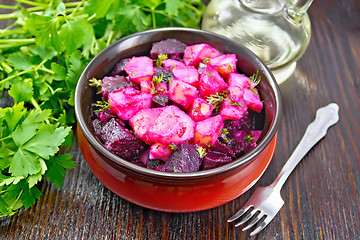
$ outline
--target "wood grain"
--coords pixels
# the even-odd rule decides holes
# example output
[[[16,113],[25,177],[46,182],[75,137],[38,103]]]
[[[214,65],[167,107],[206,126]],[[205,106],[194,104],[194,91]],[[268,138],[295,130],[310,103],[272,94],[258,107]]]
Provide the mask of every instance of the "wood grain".
[[[207,211],[179,214],[166,213],[154,211],[137,206],[122,199],[108,190],[96,179],[87,166],[77,145],[72,150],[77,168],[68,171],[63,188],[59,190],[45,181],[41,184],[42,198],[29,210],[21,210],[14,216],[0,218],[0,239],[249,239],[249,233],[241,231],[225,220],[238,210],[250,196],[256,186],[268,185],[272,182],[299,141],[307,125],[313,120],[316,109],[335,101],[340,107],[340,122],[329,130],[327,136],[312,149],[292,174],[283,188],[282,193],[285,205],[265,230],[251,239],[360,239],[360,123],[360,0],[334,1],[318,0],[314,2],[309,11],[312,24],[312,37],[308,50],[298,63],[297,69],[292,77],[280,86],[284,103],[277,148],[273,159],[264,175],[254,187],[237,199],[222,206]],[[1,100],[2,107],[11,101],[7,98]]]

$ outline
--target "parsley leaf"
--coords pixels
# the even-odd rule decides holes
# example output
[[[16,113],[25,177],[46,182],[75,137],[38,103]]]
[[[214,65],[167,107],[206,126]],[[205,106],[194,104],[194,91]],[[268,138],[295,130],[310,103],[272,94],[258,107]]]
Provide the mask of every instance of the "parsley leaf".
[[[13,26],[1,30],[0,57],[0,90],[8,92],[14,103],[12,107],[0,109],[0,216],[12,215],[21,207],[29,207],[40,197],[41,193],[36,186],[44,177],[58,187],[62,185],[67,169],[74,167],[71,155],[59,153],[60,146],[70,146],[74,141],[74,135],[70,126],[75,123],[74,108],[74,93],[77,82],[84,68],[97,53],[115,41],[128,34],[143,30],[162,27],[177,26],[198,28],[205,6],[201,0],[128,0],[124,1],[82,0],[69,1],[57,0],[23,1],[16,0],[16,4],[11,3],[10,9],[15,10],[10,14],[0,14],[2,20],[15,20]]]

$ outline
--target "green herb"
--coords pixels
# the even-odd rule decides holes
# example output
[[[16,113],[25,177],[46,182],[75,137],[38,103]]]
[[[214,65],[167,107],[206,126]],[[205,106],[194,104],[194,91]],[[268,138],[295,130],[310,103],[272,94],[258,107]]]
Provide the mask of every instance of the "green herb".
[[[205,157],[207,153],[206,154],[206,149],[200,146],[201,147],[199,147],[196,149],[199,153],[200,157],[203,158]]]
[[[261,76],[259,76],[259,70],[257,70],[257,72],[250,77],[249,76],[249,81],[251,81],[255,83],[255,86],[254,87],[258,85],[259,84],[261,80]]]
[[[173,169],[175,173],[176,172],[177,172],[176,166],[175,165]]]
[[[231,105],[243,107],[241,104],[233,101],[228,97],[226,99]]]
[[[12,215],[21,207],[29,208],[40,197],[41,193],[36,185],[44,176],[58,187],[61,188],[65,174],[65,169],[75,167],[72,156],[67,154],[54,156],[59,151],[59,147],[64,144],[71,131],[70,127],[59,126],[59,123],[55,121],[51,118],[51,110],[46,110],[36,109],[28,110],[24,105],[23,101],[11,107],[0,109],[0,126],[1,130],[0,134],[0,153],[1,157],[0,166],[0,216]]]
[[[204,63],[209,63],[210,61],[210,59],[209,58],[205,58],[204,61]]]
[[[205,73],[210,77],[214,77],[214,76],[211,72],[207,71]]]
[[[215,94],[211,95],[205,99],[210,104],[214,106],[214,111],[218,111],[222,102],[225,100],[229,93],[228,91],[222,91],[224,92],[219,92]]]
[[[102,92],[102,80],[100,79],[93,78],[89,80],[89,86],[94,87],[96,87],[98,89],[97,94],[101,94]]]
[[[168,59],[168,58],[167,54],[160,54],[159,53],[158,58],[156,61],[156,66],[158,66],[158,67],[162,65],[162,61]]]
[[[227,138],[227,136],[229,133],[227,129],[226,128],[222,128],[219,133],[220,136],[221,134],[221,138],[226,142],[224,143],[229,143],[230,141],[231,140]]]
[[[41,193],[36,187],[36,183],[45,177],[60,188],[66,168],[72,167],[71,155],[62,155],[58,153],[59,145],[63,144],[63,138],[68,144],[73,142],[73,134],[69,127],[75,124],[74,109],[74,95],[77,82],[83,70],[92,58],[104,48],[125,35],[143,30],[162,27],[177,26],[198,28],[205,7],[201,0],[163,0],[139,1],[135,0],[119,1],[87,0],[63,2],[62,0],[43,0],[39,1],[21,0],[15,0],[7,5],[0,5],[5,9],[12,9],[12,13],[0,14],[0,20],[14,20],[12,24],[0,31],[0,91],[7,91],[14,101],[14,108],[5,108],[0,110],[1,141],[0,156],[0,216],[14,214],[21,206],[29,207],[39,198]],[[36,113],[43,117],[29,125],[24,119]],[[55,146],[48,146],[49,142]],[[42,144],[49,148],[42,148]],[[30,146],[30,142],[35,144]]]
[[[110,103],[107,101],[97,101],[97,102],[92,104],[93,106],[98,108],[99,109],[92,111],[95,113],[102,112],[106,110],[110,109]]]
[[[259,71],[260,70],[256,70],[258,71],[249,78],[250,85],[250,89],[256,96],[260,97],[260,96],[257,92],[255,88],[261,81],[261,76],[258,75]],[[254,85],[251,84],[251,80],[254,84]]]
[[[245,137],[245,141],[250,144],[251,144],[251,143],[254,138],[254,137],[250,135],[246,135]]]
[[[168,147],[173,150],[176,150],[177,148],[178,147],[174,144],[169,144],[169,146]]]
[[[160,76],[154,76],[152,79],[152,80],[156,85],[160,83],[160,81],[161,83],[164,77],[164,75],[162,72]]]

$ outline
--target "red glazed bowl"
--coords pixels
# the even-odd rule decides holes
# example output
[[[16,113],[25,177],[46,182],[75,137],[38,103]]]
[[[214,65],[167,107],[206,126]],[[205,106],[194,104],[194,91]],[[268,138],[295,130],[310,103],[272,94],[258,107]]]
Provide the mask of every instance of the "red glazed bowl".
[[[156,210],[170,212],[190,212],[204,210],[216,207],[235,199],[249,189],[263,174],[271,160],[275,149],[281,104],[279,87],[271,73],[260,59],[245,47],[234,41],[216,34],[195,29],[179,28],[161,28],[137,33],[123,38],[103,50],[91,61],[83,72],[76,88],[75,99],[75,111],[78,124],[77,133],[83,156],[94,175],[109,189],[119,196],[131,202],[144,207]],[[135,165],[109,152],[94,135],[89,119],[91,102],[95,89],[88,86],[88,80],[94,77],[101,78],[108,74],[119,60],[133,56],[148,55],[153,42],[173,38],[188,44],[207,43],[224,53],[235,53],[238,59],[237,68],[251,77],[259,69],[259,74],[262,78],[258,88],[264,104],[264,109],[261,116],[264,127],[263,133],[258,142],[258,146],[254,149],[240,158],[226,165],[213,169],[190,173],[178,173],[160,172]]]

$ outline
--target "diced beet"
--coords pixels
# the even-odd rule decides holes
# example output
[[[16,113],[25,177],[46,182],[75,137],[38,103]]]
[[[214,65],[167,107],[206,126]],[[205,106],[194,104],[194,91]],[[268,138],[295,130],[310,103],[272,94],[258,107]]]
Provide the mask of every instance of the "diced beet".
[[[247,105],[245,101],[245,100],[242,99],[242,101],[237,103],[233,103],[225,99],[222,103],[220,109],[219,114],[225,119],[237,120],[242,118],[244,114],[247,110]]]
[[[250,136],[251,137],[250,132],[241,130],[237,132],[230,141],[228,145],[230,149],[234,152],[237,157],[240,157],[254,148],[254,147],[251,142],[251,138],[247,137],[248,136]]]
[[[144,56],[140,56],[142,57],[133,57],[128,61],[124,67],[124,68],[130,79],[136,82],[136,83],[140,83],[142,81],[151,80],[154,72],[153,63],[152,59],[149,59],[151,58]]]
[[[146,166],[147,164],[148,159],[149,161],[149,156],[150,150],[148,147],[148,149],[144,151],[144,152],[139,158],[140,162],[144,163],[142,164]]]
[[[215,152],[208,152],[203,159],[202,165],[202,169],[205,170],[211,169],[217,167],[224,165],[230,162],[232,162],[232,158],[229,156],[223,153]]]
[[[236,86],[243,90],[250,87],[249,79],[250,78],[246,76],[238,73],[230,73],[227,80],[228,85],[232,87],[235,86]]]
[[[219,135],[220,130],[223,128],[223,121],[224,119],[219,115],[217,115],[196,123],[193,141],[197,144],[203,147],[209,147],[213,146],[217,139]]]
[[[112,118],[116,117],[117,115],[113,113],[109,110],[106,110],[98,112],[97,111],[96,116],[102,121],[100,122],[105,123],[107,122]]]
[[[164,107],[169,104],[170,99],[168,95],[169,94],[164,93],[160,93],[158,94],[154,96],[153,95],[151,107]]]
[[[211,152],[221,153],[225,154],[229,156],[233,159],[237,157],[236,156],[230,148],[226,145],[217,140],[212,147],[207,150],[208,153]]]
[[[119,75],[124,75],[126,73],[124,69],[124,67],[126,64],[130,59],[131,58],[127,58],[123,59],[116,64],[112,71],[110,75],[112,76]]]
[[[248,108],[256,112],[260,113],[263,107],[263,104],[260,98],[260,96],[257,89],[244,89],[244,99],[247,104]]]
[[[110,111],[118,115],[118,117],[124,120],[128,120],[136,113],[141,109],[150,108],[151,104],[152,96],[151,94],[144,93],[135,89],[131,87],[129,87],[122,90],[117,91],[109,93],[108,97],[110,105]]]
[[[174,76],[172,71],[164,67],[158,66],[160,67],[154,67],[154,72],[153,77],[161,78],[162,79],[161,82],[166,83],[167,83],[174,79]]]
[[[177,60],[171,59],[167,59],[162,61],[162,65],[169,70],[173,70],[176,67],[185,67],[186,65],[182,62]]]
[[[185,64],[185,65],[189,65],[193,66],[198,67],[199,63],[204,61],[205,58],[211,58],[216,57],[221,55],[221,53],[214,48],[207,44],[203,43],[202,44],[198,44],[187,46],[185,49],[183,60]]]
[[[191,66],[187,66],[182,68],[178,67],[177,67],[172,70],[174,75],[174,80],[179,80],[186,83],[191,85],[195,87],[198,87],[199,83],[199,75],[198,71],[195,67]]]
[[[153,125],[148,131],[147,135],[149,140],[160,143],[165,144],[178,144],[184,142],[193,138],[194,136],[194,132],[195,122],[184,112],[174,105],[166,106],[163,111],[155,121]]]
[[[101,139],[104,143],[105,147],[110,151],[119,156],[130,161],[134,161],[139,158],[141,154],[146,150],[146,144],[142,141],[132,132],[123,126],[117,121],[120,120],[113,118],[104,125],[101,130]]]
[[[155,169],[160,166],[164,164],[164,162],[162,160],[158,159],[151,159],[149,158],[150,148],[149,148],[140,156],[139,161],[143,167],[145,167],[151,169]]]
[[[101,90],[104,102],[105,101],[107,101],[109,93],[115,91],[129,87],[132,87],[136,89],[139,89],[139,85],[128,78],[127,78],[123,76],[117,76],[119,75],[115,76],[105,77],[102,79]]]
[[[221,55],[210,59],[209,64],[216,68],[221,76],[225,79],[227,79],[230,73],[232,73],[236,72],[236,68],[237,58],[235,54],[224,54],[226,55]]]
[[[158,159],[148,159],[146,166],[146,168],[155,170],[155,169],[164,164],[164,162],[162,160]]]
[[[227,138],[232,139],[238,131],[242,130],[247,132],[253,130],[254,127],[252,122],[250,121],[249,114],[247,111],[242,118],[238,120],[224,120],[224,128],[228,131]]]
[[[146,109],[142,109],[140,110],[130,118],[129,123],[135,133],[138,137],[151,145],[153,143],[148,139],[147,134],[148,130],[152,127],[155,121],[163,111],[163,108],[150,108]]]
[[[95,119],[92,121],[92,125],[94,132],[95,135],[100,138],[101,135],[102,123],[100,119]]]
[[[195,99],[192,104],[188,111],[189,116],[196,122],[204,120],[210,117],[212,113],[213,109],[213,105],[212,105],[207,102],[202,98],[199,97]]]
[[[181,81],[177,80],[174,80],[170,83],[169,88],[169,95],[170,99],[176,103],[180,104],[182,106],[186,109],[192,104],[193,100],[197,97],[199,93],[197,89],[195,87]]]
[[[201,96],[206,97],[221,92],[227,88],[228,86],[215,68],[209,65],[207,65],[202,72],[200,76],[199,89]]]
[[[157,169],[158,170],[169,172],[177,172],[181,173],[188,172],[194,172],[198,171],[202,162],[202,160],[198,152],[193,144],[190,144],[185,142],[178,145],[176,150],[172,153],[165,164]]]
[[[150,54],[153,59],[157,59],[159,54],[166,54],[169,58],[179,60],[181,59],[184,53],[185,48],[187,45],[175,39],[168,39],[153,43],[152,48],[150,52]]]
[[[150,148],[149,159],[160,159],[165,162],[167,161],[170,155],[173,151],[174,150],[170,148],[169,145],[166,145],[158,143],[153,143]]]

